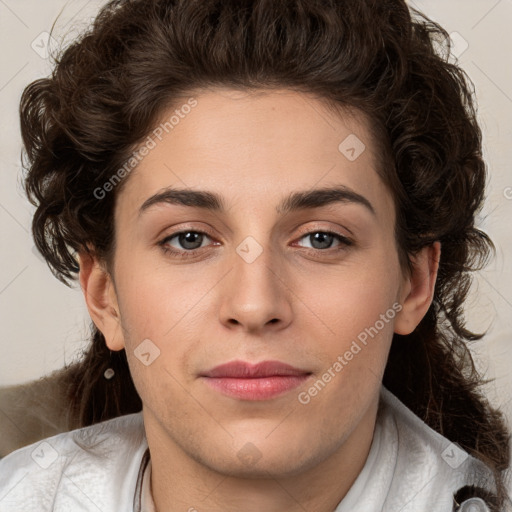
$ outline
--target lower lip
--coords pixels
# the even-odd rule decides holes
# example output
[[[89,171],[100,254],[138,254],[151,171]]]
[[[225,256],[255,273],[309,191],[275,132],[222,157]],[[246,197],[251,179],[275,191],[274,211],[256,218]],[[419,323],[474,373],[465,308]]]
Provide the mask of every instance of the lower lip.
[[[274,376],[255,378],[214,378],[206,377],[205,380],[208,385],[214,389],[227,396],[247,400],[267,400],[283,394],[299,386],[307,380],[310,375],[295,375],[293,376]]]

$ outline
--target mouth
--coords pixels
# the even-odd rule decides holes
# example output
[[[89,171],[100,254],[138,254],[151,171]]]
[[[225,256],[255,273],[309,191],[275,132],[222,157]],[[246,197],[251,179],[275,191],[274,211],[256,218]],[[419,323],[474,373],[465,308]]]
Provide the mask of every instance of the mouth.
[[[234,398],[258,401],[271,399],[289,392],[304,383],[312,373],[278,361],[264,361],[255,365],[242,361],[232,361],[232,362],[218,366],[200,375],[200,376],[209,387],[222,394]]]

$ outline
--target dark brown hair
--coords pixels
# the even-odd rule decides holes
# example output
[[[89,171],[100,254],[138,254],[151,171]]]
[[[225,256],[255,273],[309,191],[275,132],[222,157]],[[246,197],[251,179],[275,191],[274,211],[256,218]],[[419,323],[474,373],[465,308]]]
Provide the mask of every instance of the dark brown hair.
[[[380,172],[393,194],[397,210],[396,239],[402,265],[410,268],[410,256],[435,241],[441,241],[442,253],[433,303],[417,329],[410,336],[394,336],[383,383],[428,425],[485,462],[495,473],[501,503],[504,497],[501,474],[509,464],[509,435],[500,412],[492,408],[480,390],[481,377],[477,374],[467,343],[482,337],[466,329],[462,308],[471,283],[471,273],[484,265],[493,247],[489,237],[475,226],[475,216],[483,203],[486,173],[481,150],[481,131],[477,124],[471,83],[463,71],[449,59],[448,33],[417,11],[410,11],[403,0],[113,0],[102,9],[91,28],[56,58],[53,76],[33,82],[24,90],[20,108],[28,197],[37,208],[33,220],[34,241],[56,276],[66,283],[80,271],[73,252],[88,252],[90,248],[108,263],[114,252],[113,209],[122,184],[99,200],[94,194],[130,157],[134,148],[150,131],[163,111],[180,97],[200,88],[220,85],[245,90],[284,88],[312,94],[330,104],[353,109],[368,118],[382,157]],[[83,426],[141,409],[141,402],[131,378],[124,351],[111,354],[101,333],[93,325],[92,342],[82,360],[69,367],[67,379],[72,425]],[[110,366],[118,375],[108,382],[102,374]]]

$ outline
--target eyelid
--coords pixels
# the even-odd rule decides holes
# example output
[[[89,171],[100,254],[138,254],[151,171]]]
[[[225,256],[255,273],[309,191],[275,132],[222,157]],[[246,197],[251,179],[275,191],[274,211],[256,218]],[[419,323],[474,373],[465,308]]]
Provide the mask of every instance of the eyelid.
[[[164,234],[157,235],[160,242],[161,242],[174,236],[188,232],[198,233],[207,235],[211,238],[215,238],[213,231],[208,228],[202,227],[189,226],[185,225],[185,226],[178,225],[178,227],[173,227],[169,233],[166,233],[167,229],[162,231]]]
[[[214,240],[216,245],[220,245],[216,241],[216,240],[212,233],[208,230],[204,229],[197,229],[189,227],[185,227],[171,233],[167,234],[156,243],[161,246],[166,246],[167,242],[171,239],[181,234],[184,234],[188,232],[191,232],[200,234],[205,235],[211,239]],[[170,251],[191,253],[207,248],[202,246],[201,248],[190,250],[183,250],[172,248],[171,247]]]
[[[344,239],[352,241],[351,238],[353,235],[352,231],[345,227],[343,228],[350,233],[349,235],[345,234],[334,228],[317,225],[306,227],[298,229],[300,230],[299,238],[318,232],[333,234],[337,235]],[[214,240],[215,236],[210,229],[201,227],[201,228],[193,226],[179,226],[177,230],[165,235],[159,240],[161,241],[189,231],[207,235]]]
[[[341,232],[341,230],[335,228],[316,225],[311,226],[298,230],[302,233],[298,236],[300,238],[306,235],[312,234],[318,232],[333,234],[338,235],[338,236],[347,240],[351,240],[351,236],[353,236],[352,232],[346,228],[345,229],[351,234],[345,234]]]
[[[307,231],[299,236],[294,243],[295,246],[297,246],[298,241],[310,235],[317,233],[322,233],[334,236],[338,240],[339,244],[338,246],[326,248],[327,249],[317,249],[309,247],[304,247],[300,246],[303,250],[319,254],[325,253],[326,256],[334,252],[344,250],[354,245],[354,241],[347,236],[335,230],[329,229],[317,229],[319,228]]]

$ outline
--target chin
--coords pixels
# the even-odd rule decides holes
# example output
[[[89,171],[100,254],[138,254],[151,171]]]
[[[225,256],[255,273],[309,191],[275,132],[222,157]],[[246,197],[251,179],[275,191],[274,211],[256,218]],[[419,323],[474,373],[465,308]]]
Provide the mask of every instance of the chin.
[[[233,443],[229,447],[225,442],[220,446],[216,456],[212,457],[211,451],[206,457],[203,453],[194,458],[203,465],[221,474],[240,478],[263,479],[271,477],[280,478],[292,477],[300,474],[316,465],[328,455],[329,448],[319,445],[317,451],[313,451],[311,435],[303,438],[298,438],[296,432],[289,432],[274,439],[267,437],[271,430],[265,429],[263,434],[261,430],[253,436],[235,436]],[[215,442],[211,441],[210,446],[215,446]]]

